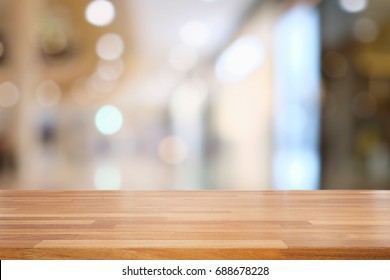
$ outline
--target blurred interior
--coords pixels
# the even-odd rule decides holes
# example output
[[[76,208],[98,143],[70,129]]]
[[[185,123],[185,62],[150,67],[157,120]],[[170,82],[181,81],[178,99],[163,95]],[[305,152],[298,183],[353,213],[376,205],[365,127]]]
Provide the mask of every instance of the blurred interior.
[[[0,189],[235,189],[239,190],[274,189],[390,189],[390,18],[390,0],[333,0],[313,1],[237,0],[91,0],[0,0]]]

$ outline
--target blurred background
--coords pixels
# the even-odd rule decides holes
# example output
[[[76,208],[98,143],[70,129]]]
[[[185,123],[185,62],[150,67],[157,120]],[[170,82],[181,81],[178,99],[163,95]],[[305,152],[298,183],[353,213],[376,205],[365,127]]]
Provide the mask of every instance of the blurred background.
[[[0,0],[0,189],[235,189],[239,190],[272,189],[390,189],[390,10],[390,0],[326,0],[320,1],[228,0]]]

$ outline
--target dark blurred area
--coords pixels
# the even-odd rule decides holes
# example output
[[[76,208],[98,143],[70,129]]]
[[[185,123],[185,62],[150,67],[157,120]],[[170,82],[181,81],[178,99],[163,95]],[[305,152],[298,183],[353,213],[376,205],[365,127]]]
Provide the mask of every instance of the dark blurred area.
[[[322,138],[321,150],[322,164],[322,186],[326,188],[353,188],[390,189],[390,160],[389,156],[390,132],[390,22],[388,15],[390,8],[390,1],[334,1],[323,1],[321,6],[322,44],[322,78],[324,102],[322,108],[321,132]]]
[[[234,189],[241,190],[274,189],[390,189],[390,4],[387,0],[325,0],[321,1],[221,0],[116,0],[0,0],[0,189]]]

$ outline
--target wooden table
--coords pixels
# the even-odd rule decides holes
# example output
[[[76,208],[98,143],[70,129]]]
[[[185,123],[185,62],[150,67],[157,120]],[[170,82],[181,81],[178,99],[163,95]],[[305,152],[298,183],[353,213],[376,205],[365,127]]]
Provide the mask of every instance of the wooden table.
[[[5,190],[0,192],[0,259],[390,259],[390,191],[23,191]]]

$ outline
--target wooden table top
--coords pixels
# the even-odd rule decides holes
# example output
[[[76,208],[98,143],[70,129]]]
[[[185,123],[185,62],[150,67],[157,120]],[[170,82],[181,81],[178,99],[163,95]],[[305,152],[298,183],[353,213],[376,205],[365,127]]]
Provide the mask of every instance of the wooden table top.
[[[0,259],[390,259],[390,191],[40,191],[2,190],[0,194]]]

